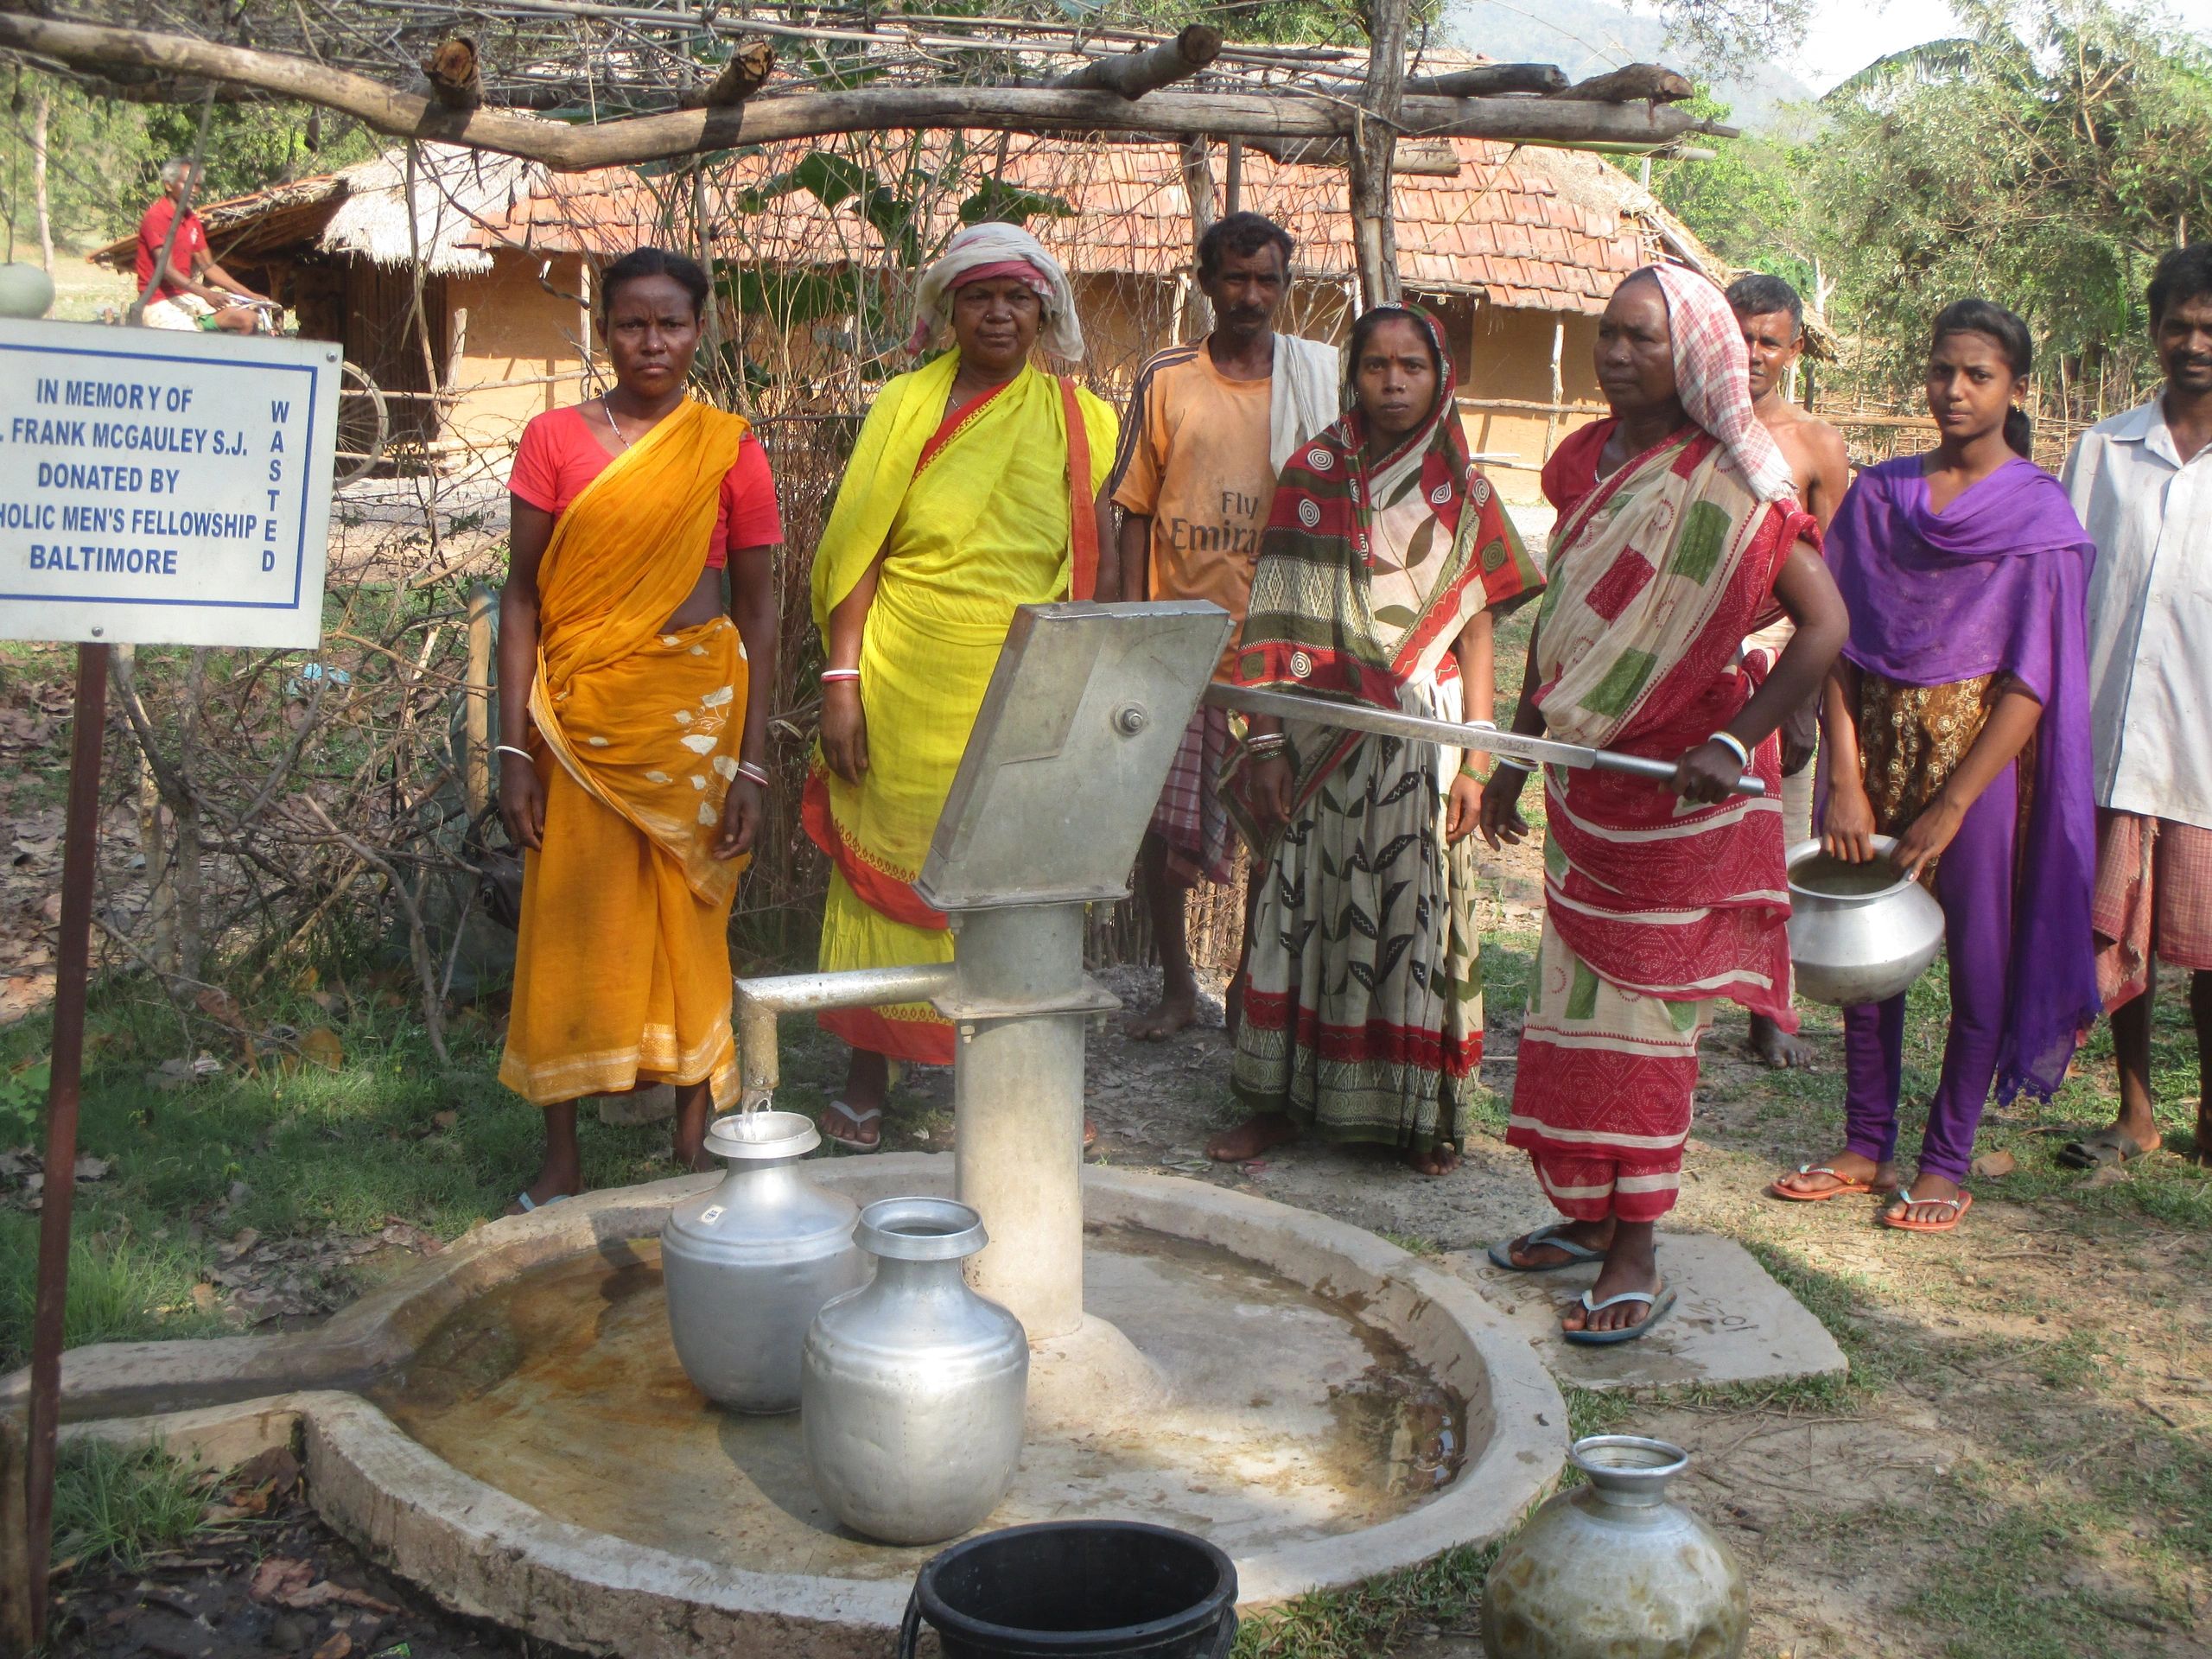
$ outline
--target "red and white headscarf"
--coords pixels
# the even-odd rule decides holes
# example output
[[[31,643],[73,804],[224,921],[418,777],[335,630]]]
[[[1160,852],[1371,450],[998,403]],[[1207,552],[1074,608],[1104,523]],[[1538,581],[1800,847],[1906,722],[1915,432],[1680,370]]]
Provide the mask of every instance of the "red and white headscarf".
[[[1756,416],[1750,395],[1748,355],[1738,319],[1719,287],[1698,273],[1677,265],[1656,264],[1640,269],[1624,281],[1650,277],[1659,283],[1668,308],[1678,396],[1690,418],[1722,444],[1760,501],[1795,499],[1796,490],[1792,472],[1771,435]]]
[[[1085,348],[1071,288],[1064,269],[1030,232],[1013,225],[988,221],[963,229],[950,240],[943,255],[924,273],[917,289],[915,315],[907,349],[918,354],[950,320],[950,295],[970,282],[1010,277],[1020,279],[1039,294],[1044,312],[1039,340],[1047,353],[1069,361],[1082,359]]]

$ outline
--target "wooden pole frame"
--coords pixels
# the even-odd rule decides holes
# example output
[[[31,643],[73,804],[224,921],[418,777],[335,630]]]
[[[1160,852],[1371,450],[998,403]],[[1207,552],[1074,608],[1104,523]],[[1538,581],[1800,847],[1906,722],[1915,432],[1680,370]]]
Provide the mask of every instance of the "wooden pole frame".
[[[1312,93],[1155,91],[1130,100],[1114,92],[1043,86],[879,86],[830,92],[761,94],[734,106],[670,111],[577,127],[489,107],[455,109],[307,59],[176,35],[0,12],[0,47],[98,73],[123,68],[229,83],[337,110],[383,133],[509,154],[567,172],[680,157],[707,150],[860,130],[937,128],[1162,137],[1350,137],[1366,111],[1341,99]],[[1481,137],[1527,144],[1581,148],[1598,143],[1659,149],[1693,131],[1733,137],[1733,132],[1666,105],[1523,96],[1459,99],[1404,97],[1389,135]]]

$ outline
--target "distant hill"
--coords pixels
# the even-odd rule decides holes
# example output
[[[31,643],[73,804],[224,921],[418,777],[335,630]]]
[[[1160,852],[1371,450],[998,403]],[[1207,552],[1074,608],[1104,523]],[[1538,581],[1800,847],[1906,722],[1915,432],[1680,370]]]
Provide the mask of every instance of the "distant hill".
[[[1526,0],[1526,3],[1506,3],[1504,0],[1446,0],[1440,42],[1507,60],[1553,62],[1577,79],[1631,61],[1675,61],[1681,55],[1665,48],[1665,28],[1654,14],[1628,11],[1605,0]],[[1785,68],[1770,63],[1740,79],[1722,81],[1714,86],[1714,96],[1732,107],[1732,121],[1749,127],[1765,124],[1780,104],[1812,99],[1814,89]]]

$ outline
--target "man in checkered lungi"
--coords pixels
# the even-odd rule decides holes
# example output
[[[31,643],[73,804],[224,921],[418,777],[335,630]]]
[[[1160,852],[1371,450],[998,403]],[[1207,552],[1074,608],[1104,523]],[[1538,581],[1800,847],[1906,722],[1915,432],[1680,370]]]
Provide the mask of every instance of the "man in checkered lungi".
[[[1205,339],[1159,352],[1141,369],[1130,399],[1109,489],[1124,514],[1117,545],[1127,598],[1211,601],[1242,624],[1281,463],[1338,414],[1338,355],[1333,346],[1274,333],[1274,315],[1288,289],[1292,242],[1281,228],[1258,214],[1240,212],[1211,226],[1197,248],[1198,283],[1212,307],[1215,327]],[[1200,879],[1226,885],[1234,874],[1230,818],[1217,788],[1230,742],[1226,713],[1201,706],[1187,729],[1138,856],[1142,890],[1163,972],[1161,1001],[1129,1028],[1137,1039],[1158,1041],[1195,1023],[1198,995],[1185,934],[1185,898]],[[1231,634],[1215,677],[1228,679],[1237,642]]]
[[[2199,1049],[2200,1094],[2192,1151],[2198,1163],[2212,1162],[2212,241],[2171,251],[2158,264],[2147,292],[2151,331],[2165,382],[2148,403],[2095,424],[2076,444],[2064,473],[2074,508],[2098,548],[2088,593],[2089,677],[2099,854],[2092,918],[2098,941],[2099,990],[2111,1017],[2122,1103],[2116,1122],[2062,1147],[2060,1161],[2084,1168],[2120,1164],[2162,1144],[2150,1083],[2156,964],[2191,972],[2190,1005]]]

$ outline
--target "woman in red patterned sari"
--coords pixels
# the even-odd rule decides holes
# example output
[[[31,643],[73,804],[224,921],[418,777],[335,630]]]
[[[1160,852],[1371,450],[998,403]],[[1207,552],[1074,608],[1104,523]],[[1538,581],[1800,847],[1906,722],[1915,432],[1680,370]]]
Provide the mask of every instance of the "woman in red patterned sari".
[[[1656,1261],[1655,1223],[1675,1202],[1698,1068],[1697,1041],[1726,997],[1792,1029],[1777,726],[1818,686],[1848,631],[1845,610],[1817,550],[1817,528],[1795,500],[1789,467],[1751,410],[1745,346],[1725,298],[1705,277],[1673,267],[1649,267],[1624,280],[1601,320],[1594,363],[1613,416],[1577,437],[1592,476],[1564,499],[1550,546],[1548,594],[1532,641],[1515,730],[1676,761],[1669,785],[1584,769],[1547,772],[1546,917],[1519,1053],[1508,1142],[1528,1150],[1547,1194],[1567,1219],[1492,1249],[1492,1260],[1522,1272],[1602,1261],[1595,1284],[1564,1315],[1570,1342],[1618,1342],[1643,1335],[1673,1303]],[[1492,846],[1526,835],[1516,805],[1527,771],[1502,762],[1484,789],[1481,823]],[[1798,632],[1760,686],[1744,671],[1739,645],[1780,605]],[[1731,794],[1745,769],[1767,783],[1765,797]]]

